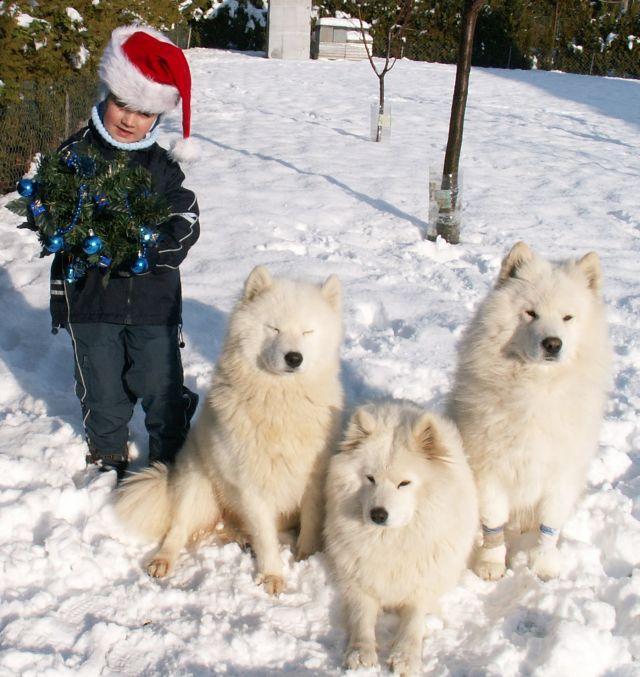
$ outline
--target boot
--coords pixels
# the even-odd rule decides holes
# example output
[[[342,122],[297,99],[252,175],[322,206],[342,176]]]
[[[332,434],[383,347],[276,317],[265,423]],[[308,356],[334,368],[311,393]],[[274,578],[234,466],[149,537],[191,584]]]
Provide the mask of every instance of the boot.
[[[195,413],[199,400],[199,395],[196,393],[190,390],[185,386],[183,386],[182,393],[182,397],[185,403],[185,413],[187,424],[188,426],[192,418]]]
[[[126,444],[120,452],[104,453],[99,451],[89,442],[89,451],[85,458],[87,466],[92,465],[98,466],[100,472],[105,472],[115,470],[118,482],[123,479],[128,466],[128,448]]]

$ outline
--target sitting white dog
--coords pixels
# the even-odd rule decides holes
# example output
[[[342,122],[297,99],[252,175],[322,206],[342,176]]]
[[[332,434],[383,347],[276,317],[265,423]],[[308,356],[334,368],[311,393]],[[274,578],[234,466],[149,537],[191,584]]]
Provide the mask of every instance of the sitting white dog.
[[[398,611],[400,624],[389,660],[391,668],[401,676],[419,672],[426,613],[438,611],[438,597],[455,586],[467,563],[478,525],[477,500],[473,477],[464,455],[459,434],[452,423],[411,403],[390,403],[359,408],[353,415],[339,453],[332,458],[327,479],[325,537],[327,553],[344,599],[349,637],[345,663],[350,669],[377,665],[375,629],[377,615],[381,609]]]
[[[120,489],[116,506],[120,516],[132,529],[162,544],[146,570],[155,578],[169,574],[185,545],[202,531],[212,530],[219,521],[247,536],[256,556],[258,579],[269,594],[278,594],[284,589],[283,568],[279,550],[278,531],[300,524],[295,556],[302,560],[321,548],[323,517],[323,486],[328,460],[339,436],[343,393],[339,377],[342,330],[340,281],[333,275],[321,285],[284,278],[273,278],[263,266],[256,267],[247,278],[242,296],[231,314],[226,338],[204,406],[172,468],[159,464],[127,478]]]
[[[495,287],[479,308],[460,345],[457,374],[449,411],[458,425],[477,484],[484,541],[473,568],[483,579],[496,579],[504,575],[506,550],[503,529],[509,521],[522,530],[538,529],[538,542],[528,555],[531,569],[543,579],[558,576],[561,564],[557,547],[558,536],[584,487],[588,466],[596,450],[609,376],[610,351],[600,291],[601,273],[598,256],[592,252],[576,261],[553,264],[538,257],[521,241],[505,256]]]

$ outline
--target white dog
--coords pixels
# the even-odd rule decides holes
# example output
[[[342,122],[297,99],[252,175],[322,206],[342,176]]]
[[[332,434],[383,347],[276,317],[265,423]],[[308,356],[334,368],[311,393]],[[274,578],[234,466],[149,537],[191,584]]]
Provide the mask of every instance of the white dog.
[[[467,563],[478,527],[477,498],[472,474],[465,458],[459,434],[451,422],[410,403],[391,402],[358,409],[353,415],[339,453],[331,459],[327,480],[325,536],[326,549],[344,600],[349,638],[345,664],[350,669],[377,664],[375,629],[377,615],[382,608],[398,611],[400,623],[389,660],[392,670],[404,676],[419,671],[426,612],[438,612],[438,597],[455,586]]]
[[[497,579],[505,573],[504,525],[510,521],[523,530],[539,528],[537,544],[529,553],[530,568],[544,580],[559,575],[561,563],[557,549],[557,538],[584,487],[588,465],[596,450],[609,376],[610,351],[600,292],[601,272],[598,256],[592,252],[576,261],[553,264],[537,257],[525,243],[517,243],[503,260],[496,285],[479,308],[461,343],[456,380],[449,411],[458,425],[477,484],[484,541],[475,561],[475,572],[484,579]]]
[[[264,267],[256,267],[246,280],[243,295],[231,315],[228,332],[205,405],[176,460],[174,469],[156,465],[124,481],[116,507],[121,517],[140,532],[163,542],[148,568],[150,576],[165,576],[192,535],[211,529],[221,518],[238,526],[248,536],[257,559],[258,579],[270,594],[279,594],[284,584],[277,530],[289,527],[299,519],[300,528],[295,555],[303,559],[321,547],[323,512],[323,484],[332,447],[337,443],[343,397],[339,376],[339,351],[342,335],[340,281],[333,275],[322,286],[281,278],[273,279]]]

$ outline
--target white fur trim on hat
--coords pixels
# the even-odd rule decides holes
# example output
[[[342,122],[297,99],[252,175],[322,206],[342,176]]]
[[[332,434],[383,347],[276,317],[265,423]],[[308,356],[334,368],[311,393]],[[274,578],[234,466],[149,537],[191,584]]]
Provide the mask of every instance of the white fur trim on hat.
[[[147,78],[127,57],[122,48],[123,43],[133,34],[140,31],[148,34],[161,41],[171,43],[164,35],[149,26],[143,25],[122,26],[115,29],[105,50],[99,66],[99,76],[101,80],[108,89],[117,99],[139,111],[157,114],[165,113],[174,109],[180,100],[180,96],[176,87],[155,82]]]
[[[199,159],[200,153],[199,144],[191,137],[176,140],[171,146],[170,155],[175,161],[189,163]]]

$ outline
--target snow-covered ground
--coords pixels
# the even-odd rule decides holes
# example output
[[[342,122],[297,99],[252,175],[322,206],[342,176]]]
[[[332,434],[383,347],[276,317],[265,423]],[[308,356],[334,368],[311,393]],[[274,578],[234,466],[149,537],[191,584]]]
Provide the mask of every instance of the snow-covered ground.
[[[543,255],[562,258],[597,250],[602,258],[615,359],[614,382],[597,458],[592,465],[587,492],[566,529],[561,549],[568,565],[560,580],[544,583],[532,576],[520,551],[503,581],[485,584],[468,571],[458,588],[444,600],[443,621],[431,617],[424,652],[424,674],[466,676],[640,676],[640,152],[640,82],[553,73],[473,69],[462,156],[465,210],[461,246],[426,241],[428,166],[442,164],[455,69],[445,65],[399,62],[386,81],[394,121],[391,142],[378,145],[369,140],[369,111],[378,83],[367,62],[286,62],[216,51],[190,50],[194,81],[194,130],[202,145],[202,161],[188,169],[188,185],[197,191],[202,211],[202,237],[183,266],[186,381],[203,395],[224,334],[227,315],[249,270],[260,262],[276,273],[321,280],[335,272],[345,284],[344,382],[351,405],[381,395],[410,398],[427,407],[441,408],[452,374],[456,342],[474,307],[493,282],[502,254],[521,238]],[[73,387],[71,349],[66,335],[49,335],[48,260],[40,260],[34,234],[14,229],[20,219],[0,208],[0,380],[0,675],[280,675],[340,675],[345,634],[340,624],[340,604],[321,554],[299,564],[283,544],[288,589],[279,599],[270,598],[252,582],[253,562],[235,545],[207,545],[184,555],[170,580],[152,581],[141,568],[150,549],[124,534],[109,504],[115,477],[85,472],[83,430]],[[132,425],[132,451],[144,457],[146,441],[139,414]],[[380,621],[381,658],[386,657],[394,619]],[[178,135],[179,118],[166,121],[165,144]]]

